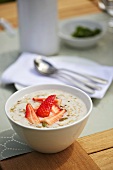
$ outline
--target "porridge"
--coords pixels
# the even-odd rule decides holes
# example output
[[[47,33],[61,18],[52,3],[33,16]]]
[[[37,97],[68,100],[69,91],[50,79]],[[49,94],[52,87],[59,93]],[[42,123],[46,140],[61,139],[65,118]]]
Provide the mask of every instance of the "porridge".
[[[75,96],[70,93],[65,92],[60,90],[50,89],[52,90],[44,90],[38,91],[28,94],[24,96],[15,103],[10,109],[10,115],[14,121],[20,123],[24,125],[29,126],[40,128],[47,128],[51,127],[52,128],[56,128],[70,124],[71,124],[80,119],[87,113],[87,109],[86,106],[82,100],[76,96]]]

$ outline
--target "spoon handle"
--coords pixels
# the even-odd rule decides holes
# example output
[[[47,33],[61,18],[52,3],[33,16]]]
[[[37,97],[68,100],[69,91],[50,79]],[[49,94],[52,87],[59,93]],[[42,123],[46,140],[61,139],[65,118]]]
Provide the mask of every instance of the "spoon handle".
[[[80,77],[73,76],[67,73],[63,73],[65,72],[62,73],[68,76],[73,80],[81,83],[85,85],[86,86],[90,87],[92,89],[97,90],[101,90],[101,87],[95,84],[95,83],[88,80],[81,79]]]
[[[108,82],[107,80],[94,76],[93,76],[86,74],[82,74],[68,69],[62,68],[60,70],[69,72],[80,76],[88,79],[96,83],[105,84],[109,83]]]
[[[59,75],[62,79],[63,77],[65,81],[66,80],[68,83],[69,84],[70,84],[77,87],[86,92],[90,94],[94,94],[96,92],[94,90],[86,86],[85,85],[74,80],[70,77],[64,73],[65,74],[56,74]]]

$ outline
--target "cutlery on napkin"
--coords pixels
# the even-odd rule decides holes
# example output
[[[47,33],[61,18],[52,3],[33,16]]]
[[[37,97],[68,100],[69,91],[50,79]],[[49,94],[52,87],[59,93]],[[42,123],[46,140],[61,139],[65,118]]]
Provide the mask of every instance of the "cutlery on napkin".
[[[63,82],[55,78],[54,78],[43,76],[42,76],[36,72],[38,71],[35,70],[34,61],[35,58],[40,56],[36,54],[27,53],[23,53],[17,60],[17,61],[10,66],[5,71],[2,75],[1,79],[1,83],[5,84],[9,84],[13,83],[17,84],[21,84],[22,87],[27,86],[39,84],[51,84],[49,83],[55,84],[55,83],[59,84],[63,84]],[[103,98],[113,79],[113,67],[109,66],[101,65],[86,59],[80,57],[72,56],[58,56],[54,57],[45,57],[46,59],[47,60],[53,64],[58,68],[67,68],[74,71],[77,71],[84,74],[90,74],[107,80],[109,82],[108,83],[104,85],[100,84],[98,85],[103,89],[99,90],[95,90],[95,93],[93,94],[88,94],[93,98]]]

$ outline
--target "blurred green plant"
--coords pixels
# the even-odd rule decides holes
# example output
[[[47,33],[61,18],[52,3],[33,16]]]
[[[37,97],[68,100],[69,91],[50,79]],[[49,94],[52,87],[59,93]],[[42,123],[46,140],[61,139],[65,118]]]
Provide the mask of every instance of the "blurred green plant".
[[[79,27],[75,28],[75,30],[72,34],[71,33],[72,37],[84,38],[96,36],[97,34],[101,33],[101,29],[97,28],[96,28],[93,30],[89,28],[81,26],[77,26]]]

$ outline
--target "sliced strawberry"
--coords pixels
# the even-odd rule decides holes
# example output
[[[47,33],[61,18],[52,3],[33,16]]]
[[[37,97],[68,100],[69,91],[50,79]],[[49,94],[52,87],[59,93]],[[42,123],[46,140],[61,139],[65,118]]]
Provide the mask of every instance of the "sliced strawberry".
[[[60,99],[56,99],[56,103],[59,107],[61,104],[62,100]]]
[[[28,120],[29,122],[35,124],[39,124],[40,122],[40,121],[35,112],[34,109],[30,103],[29,102],[26,106],[26,112],[25,116]]]
[[[56,95],[51,95],[45,99],[41,104],[37,110],[36,114],[38,115],[36,116],[44,117],[48,117],[51,111],[52,107],[54,103],[54,101],[56,97]]]
[[[47,117],[42,119],[41,122],[45,122],[50,125],[54,124],[56,122],[63,117],[63,116],[66,111],[67,110],[63,109],[55,115],[53,116]]]
[[[34,108],[35,113],[36,113],[38,108],[40,107],[38,106]]]
[[[47,98],[41,98],[35,97],[31,99],[36,102],[41,102],[41,103]],[[58,104],[60,107],[61,101],[61,99],[55,99],[54,102],[54,104]]]

